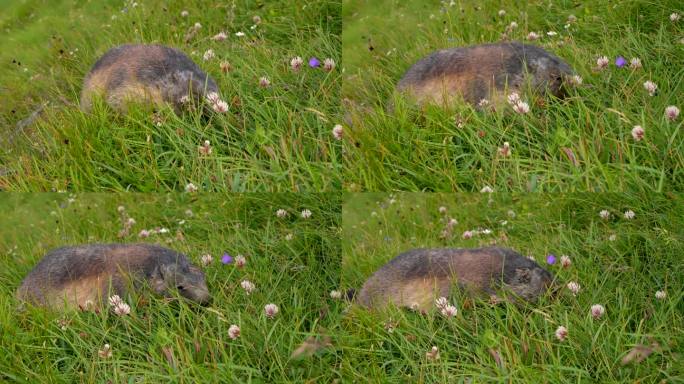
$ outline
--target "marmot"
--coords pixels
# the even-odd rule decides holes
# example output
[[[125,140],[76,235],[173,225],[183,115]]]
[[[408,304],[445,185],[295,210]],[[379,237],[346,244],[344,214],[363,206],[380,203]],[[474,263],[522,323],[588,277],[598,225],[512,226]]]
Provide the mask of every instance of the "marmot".
[[[101,95],[112,108],[125,113],[127,102],[150,102],[156,105],[167,103],[171,105],[177,113],[181,112],[185,103],[199,102],[212,92],[218,94],[218,87],[214,80],[197,66],[187,55],[176,49],[160,45],[121,45],[106,52],[94,65],[84,80],[80,103],[82,111],[91,111],[93,94]]]
[[[93,244],[58,248],[48,253],[24,279],[16,294],[18,299],[37,305],[60,309],[66,307],[87,309],[91,304],[99,305],[115,294],[124,297],[129,287],[139,288],[142,284],[147,284],[158,294],[168,297],[173,296],[173,290],[177,290],[182,296],[200,303],[207,303],[210,297],[203,272],[189,262],[183,254],[160,246],[145,244]]]
[[[410,96],[419,104],[434,103],[442,105],[462,100],[479,107],[482,100],[486,100],[496,106],[505,104],[508,95],[514,92],[522,92],[528,86],[534,90],[549,93],[561,98],[564,94],[563,84],[566,78],[572,75],[573,71],[563,60],[539,47],[515,42],[478,45],[461,48],[455,48],[437,51],[417,62],[407,71],[397,85],[397,90]]]
[[[397,256],[374,273],[365,283],[357,296],[356,301],[367,308],[380,308],[390,304],[426,311],[435,305],[435,298],[448,296],[453,285],[470,291],[494,295],[497,289],[502,288],[527,301],[534,301],[549,287],[553,279],[552,275],[533,261],[509,249],[494,247],[472,249],[417,249],[408,251]]]

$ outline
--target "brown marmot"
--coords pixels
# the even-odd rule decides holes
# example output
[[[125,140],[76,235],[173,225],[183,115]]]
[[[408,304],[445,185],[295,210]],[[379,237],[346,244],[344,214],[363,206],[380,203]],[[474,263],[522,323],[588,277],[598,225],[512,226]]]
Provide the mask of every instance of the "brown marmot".
[[[37,305],[60,309],[65,307],[86,309],[91,305],[101,305],[110,296],[115,294],[124,297],[129,287],[138,288],[146,283],[158,294],[168,297],[172,297],[174,291],[187,298],[200,303],[207,303],[210,297],[203,272],[189,262],[185,255],[161,246],[145,244],[93,244],[58,248],[48,253],[24,279],[16,294],[18,299]]]
[[[218,93],[218,87],[214,80],[197,66],[187,55],[176,49],[160,45],[139,45],[121,45],[106,52],[94,65],[84,80],[80,103],[81,109],[87,112],[91,110],[93,95],[100,95],[112,108],[125,113],[127,102],[146,102],[158,105],[169,103],[177,113],[181,112],[186,104],[192,102],[198,103],[211,93]]]
[[[499,289],[504,289],[525,300],[532,301],[545,292],[553,280],[553,276],[535,262],[509,249],[494,247],[472,249],[417,249],[408,251],[397,256],[374,273],[365,283],[357,296],[356,301],[367,308],[380,308],[392,303],[396,305],[426,311],[435,305],[435,298],[448,297],[452,287],[457,287],[473,293],[479,292],[493,295]]]
[[[564,94],[564,81],[573,74],[572,70],[563,60],[539,47],[517,42],[468,46],[436,51],[413,65],[404,75],[397,85],[397,90],[408,95],[419,104],[429,104],[448,105],[458,101],[464,101],[479,107],[482,100],[486,100],[496,106],[505,104],[508,95],[514,92],[520,93],[529,87],[533,90],[549,93],[561,98]]]

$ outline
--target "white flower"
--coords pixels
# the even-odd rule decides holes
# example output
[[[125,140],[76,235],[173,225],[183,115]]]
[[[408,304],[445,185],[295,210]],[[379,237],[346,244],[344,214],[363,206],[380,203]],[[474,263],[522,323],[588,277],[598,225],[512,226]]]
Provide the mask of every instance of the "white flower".
[[[631,210],[628,210],[624,212],[624,218],[630,220],[634,218],[636,213]]]
[[[119,213],[123,213],[125,211],[125,207],[123,206],[119,206],[118,205],[117,210]]]
[[[440,358],[440,356],[439,351],[437,346],[432,346],[431,350],[427,352],[426,353],[426,358],[429,360],[439,360]]]
[[[230,325],[230,326],[228,330],[228,334],[230,338],[234,340],[240,336],[240,328],[236,325],[234,324]]]
[[[341,140],[343,137],[344,133],[344,129],[342,125],[338,124],[337,124],[333,127],[332,132],[332,134],[335,139],[337,140]]]
[[[656,92],[657,88],[657,85],[653,82],[649,80],[649,81],[644,82],[643,86],[648,92],[650,96],[654,96]]]
[[[278,314],[279,310],[278,306],[272,303],[268,304],[264,307],[264,309],[265,313],[268,318],[272,318],[276,316]]]
[[[440,297],[434,301],[437,308],[442,309],[443,309],[450,304],[449,303],[446,297]]]
[[[210,49],[206,51],[203,56],[203,60],[207,61],[213,59],[215,56],[214,50]]]
[[[285,240],[287,241],[291,241],[294,237],[295,236],[291,233],[289,233],[285,236]]]
[[[254,284],[251,282],[247,280],[242,280],[244,281],[241,281],[240,285],[245,291],[247,295],[251,294],[256,288]]]
[[[567,256],[566,255],[562,255],[560,258],[560,263],[563,268],[568,268],[571,264],[572,263],[570,258]]]
[[[484,186],[480,191],[480,193],[492,193],[495,191],[489,186]]]
[[[99,350],[98,353],[99,357],[104,359],[109,358],[113,357],[112,356],[111,346],[109,344],[105,344],[103,348],[104,349]]]
[[[594,319],[597,319],[603,316],[605,312],[605,309],[603,305],[597,304],[595,304],[591,306],[591,314]]]
[[[145,229],[143,229],[139,232],[138,236],[141,238],[145,238],[149,237],[150,233],[151,232]]]
[[[208,103],[215,103],[221,100],[219,94],[216,92],[209,92],[205,97]]]
[[[204,266],[206,266],[213,262],[213,257],[209,254],[206,254],[201,257],[201,264]]]
[[[557,32],[553,31],[548,31],[547,34],[549,36],[556,36],[557,34]]]
[[[304,62],[302,58],[298,56],[295,57],[290,60],[290,64],[291,68],[295,71],[298,71],[302,66]]]
[[[509,26],[509,29],[514,29],[518,27],[518,26],[517,22],[513,21],[512,21]]]
[[[507,157],[511,155],[511,150],[509,142],[504,142],[503,146],[498,148],[498,151],[502,156]]]
[[[672,22],[676,22],[680,20],[680,15],[677,13],[674,13],[670,14],[669,18]]]
[[[611,234],[608,239],[610,241],[615,241],[617,238],[618,237],[614,234]]]
[[[530,32],[527,36],[527,40],[533,41],[539,39],[540,36],[535,32]]]
[[[181,10],[180,16],[183,17],[188,17],[189,13],[187,10],[183,10],[182,12]]]
[[[326,58],[324,61],[323,65],[323,69],[328,72],[332,71],[335,67],[336,66],[335,61],[331,58]]]
[[[270,84],[270,80],[266,77],[264,76],[259,79],[259,85],[264,88],[269,86]]]
[[[516,103],[513,107],[514,111],[520,114],[525,114],[529,112],[530,110],[529,105],[525,102],[521,102],[523,101]]]
[[[608,56],[602,56],[598,58],[596,62],[599,69],[603,69],[607,67],[609,64],[609,59],[606,57]]]
[[[240,37],[246,36],[245,35],[245,33],[240,31],[238,32],[237,33],[236,31],[235,36]]]
[[[642,64],[640,59],[635,57],[636,58],[631,58],[630,63],[630,68],[633,69],[638,69],[642,68]]]
[[[212,103],[212,107],[215,112],[220,113],[224,113],[228,111],[229,107],[227,103],[228,102],[222,101],[224,100],[220,100],[213,104]]]
[[[201,23],[197,22],[196,22],[193,27],[193,28],[197,30],[202,28],[202,27]]]
[[[568,334],[568,332],[567,328],[563,326],[559,326],[555,332],[555,335],[558,340],[563,341],[565,340]]]
[[[483,98],[478,102],[478,106],[481,107],[485,107],[489,105],[490,103],[488,99]]]
[[[599,216],[603,219],[608,219],[610,217],[610,213],[609,211],[604,209],[599,212]]]
[[[441,214],[443,214],[447,212],[447,208],[444,206],[440,206],[438,210]]]
[[[441,309],[441,314],[446,317],[449,318],[453,317],[457,314],[457,310],[455,306],[450,305],[446,305],[445,307]]]
[[[641,126],[637,125],[638,126],[634,126],[631,132],[632,136],[633,137],[635,141],[639,141],[643,139],[645,135],[645,131]]]
[[[193,193],[197,191],[199,189],[192,183],[188,183],[185,187],[185,191],[188,193]]]
[[[279,218],[283,218],[287,216],[288,214],[288,212],[284,209],[278,209],[276,212],[276,216]]]
[[[123,303],[123,301],[120,297],[119,295],[112,295],[114,296],[110,296],[108,300],[110,306],[116,306]]]
[[[301,211],[301,217],[305,219],[307,219],[311,217],[312,213],[309,209],[305,209]]]
[[[509,104],[513,105],[518,103],[520,101],[520,97],[518,93],[517,92],[513,92],[507,96],[507,101],[508,99]]]
[[[241,268],[245,266],[246,264],[246,259],[245,257],[241,255],[237,255],[235,258],[235,265],[237,268]]]
[[[656,299],[660,300],[664,300],[667,296],[666,292],[664,290],[660,290],[655,293],[655,295]]]
[[[342,292],[338,290],[332,290],[330,293],[330,297],[333,299],[337,300],[342,298]]]
[[[467,230],[463,232],[462,237],[464,239],[468,239],[472,238],[474,232]]]
[[[583,79],[581,76],[577,75],[573,75],[569,80],[570,84],[571,84],[574,86],[578,86],[582,84],[583,83]]]
[[[573,293],[573,296],[576,296],[579,292],[581,289],[581,285],[576,282],[572,281],[567,284],[567,288]]]
[[[217,41],[223,41],[227,39],[227,34],[223,32],[220,32],[212,37],[212,40]]]
[[[498,11],[498,16],[503,17],[506,13],[506,11],[502,9]]]
[[[508,210],[507,213],[508,217],[513,218],[517,217],[516,216],[516,215],[515,211],[511,210]]]
[[[120,303],[114,307],[114,311],[117,315],[121,316],[128,315],[130,312],[130,307],[128,304],[124,303]]]
[[[679,108],[673,105],[666,107],[665,111],[665,115],[669,120],[674,121],[678,116],[680,112]]]

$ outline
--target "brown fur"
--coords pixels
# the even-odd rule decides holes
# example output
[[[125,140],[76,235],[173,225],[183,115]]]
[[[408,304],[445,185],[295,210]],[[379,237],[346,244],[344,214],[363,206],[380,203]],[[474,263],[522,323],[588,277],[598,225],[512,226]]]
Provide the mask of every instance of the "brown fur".
[[[102,97],[114,109],[125,113],[127,104],[133,102],[152,104],[158,106],[168,102],[178,113],[184,108],[180,98],[186,96],[197,102],[210,92],[218,92],[217,84],[187,56],[179,50],[159,45],[122,45],[107,52],[98,60],[85,78],[81,95],[81,110],[90,111],[94,97]]]
[[[498,288],[503,288],[525,300],[535,300],[551,283],[552,275],[534,262],[509,249],[490,247],[474,249],[418,249],[406,252],[394,258],[378,270],[366,281],[358,295],[357,302],[366,307],[382,307],[391,303],[398,306],[409,307],[425,311],[434,306],[434,300],[441,296],[448,297],[451,289],[455,286],[470,293],[479,293],[494,294]]]
[[[521,93],[528,88],[536,91],[548,93],[561,98],[564,93],[562,85],[565,78],[573,73],[571,68],[559,58],[538,47],[519,43],[501,43],[480,45],[437,51],[418,62],[409,69],[397,85],[397,89],[410,97],[419,104],[432,104],[447,105],[463,101],[476,105],[484,98],[494,105],[500,105],[505,103],[507,95],[513,92]]]
[[[70,247],[58,248],[48,253],[24,279],[16,294],[18,299],[37,305],[58,309],[65,308],[86,308],[91,304],[100,305],[110,296],[116,294],[124,298],[130,288],[137,289],[146,283],[156,293],[166,296],[173,296],[172,292],[178,290],[179,294],[197,302],[204,303],[210,299],[203,272],[189,262],[185,256],[172,250],[158,246],[145,244],[95,244]]]

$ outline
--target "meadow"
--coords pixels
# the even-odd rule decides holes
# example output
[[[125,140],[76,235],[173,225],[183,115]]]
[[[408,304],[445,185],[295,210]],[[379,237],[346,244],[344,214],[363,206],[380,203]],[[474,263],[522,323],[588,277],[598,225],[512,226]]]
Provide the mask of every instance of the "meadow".
[[[538,303],[518,306],[506,302],[495,304],[486,299],[473,299],[454,291],[449,299],[457,309],[456,317],[446,318],[436,308],[425,315],[396,307],[371,312],[353,304],[340,324],[337,349],[343,353],[341,376],[365,382],[443,382],[466,383],[494,382],[567,383],[591,382],[612,383],[672,383],[684,381],[683,356],[684,336],[683,266],[681,262],[684,203],[680,195],[600,194],[480,194],[369,193],[346,196],[343,208],[342,287],[359,289],[367,277],[392,258],[408,249],[445,247],[468,248],[493,244],[514,249],[523,255],[530,256],[555,275],[555,281],[562,288],[557,296],[545,295]],[[603,305],[602,316],[592,317],[591,306]],[[571,281],[580,285],[576,296],[565,286]],[[562,341],[555,334],[561,325],[568,331]],[[570,265],[561,266],[562,255],[569,257]],[[549,255],[556,256],[553,265],[546,262]],[[438,358],[431,350],[437,346]]]
[[[338,358],[334,350],[306,349],[301,356],[291,356],[302,344],[326,344],[328,330],[338,324],[343,302],[331,299],[330,291],[339,287],[341,205],[339,196],[334,194],[247,194],[233,195],[211,194],[54,194],[9,194],[0,200],[0,264],[0,382],[33,383],[146,382],[281,382],[330,381]],[[118,316],[112,310],[55,312],[28,306],[23,310],[13,295],[23,278],[48,250],[64,245],[108,242],[136,242],[157,243],[183,253],[204,270],[213,301],[207,306],[200,306],[183,299],[164,299],[142,291],[124,299],[132,307],[129,315]],[[270,303],[276,304],[280,311],[272,318],[266,317],[264,306]],[[243,280],[251,281],[257,288],[250,294],[240,286]],[[241,269],[234,264],[238,254],[245,257],[246,263]],[[231,338],[230,325],[239,326],[239,338]],[[202,255],[212,255],[213,261],[202,267]],[[233,262],[225,264],[222,257],[227,253],[233,257]],[[288,212],[285,216],[275,214],[280,208]],[[150,231],[149,237],[140,237],[143,230]],[[306,210],[311,212],[307,219],[300,214]]]
[[[347,132],[343,171],[344,189],[352,191],[479,191],[486,187],[499,191],[677,191],[684,185],[684,142],[682,136],[682,115],[671,120],[665,114],[667,106],[684,107],[684,10],[679,1],[553,1],[452,1],[344,0],[342,44],[343,68],[342,103]],[[523,114],[514,113],[511,107],[480,111],[464,105],[417,107],[394,91],[397,82],[412,64],[436,50],[503,40],[519,41],[543,47],[565,60],[582,79],[582,85],[570,88],[568,97],[530,100],[530,112]],[[653,96],[644,88],[647,81],[654,82],[658,89]],[[637,141],[632,133],[636,126],[642,127],[644,134]],[[598,58],[607,58],[606,66],[599,69]],[[639,59],[640,65],[631,66],[632,58]],[[618,57],[623,57],[626,63],[617,62]]]
[[[341,145],[332,133],[339,107],[340,69],[323,69],[324,58],[340,63],[341,4],[335,0],[297,1],[284,0],[263,2],[249,0],[221,1],[122,1],[26,0],[0,3],[0,29],[3,33],[0,49],[0,189],[18,191],[158,191],[183,190],[189,183],[204,191],[312,191],[328,191],[340,189]],[[188,55],[216,81],[229,110],[203,118],[197,111],[177,115],[168,107],[152,113],[146,108],[134,108],[124,116],[100,104],[90,114],[78,109],[82,80],[96,60],[109,49],[124,43],[155,43],[176,47]],[[291,69],[291,59],[300,56],[305,62],[299,71]],[[210,143],[211,152],[200,150],[206,140]],[[317,58],[320,63],[315,67],[309,65],[309,58]]]

